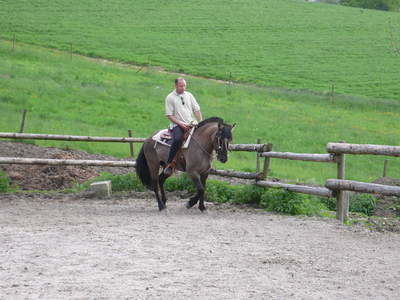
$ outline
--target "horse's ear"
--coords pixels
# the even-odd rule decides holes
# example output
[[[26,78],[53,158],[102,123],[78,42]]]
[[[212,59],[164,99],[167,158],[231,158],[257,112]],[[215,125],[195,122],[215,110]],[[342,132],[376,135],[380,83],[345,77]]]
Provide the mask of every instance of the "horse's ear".
[[[231,128],[231,131],[233,131],[236,125],[236,123],[234,123]]]

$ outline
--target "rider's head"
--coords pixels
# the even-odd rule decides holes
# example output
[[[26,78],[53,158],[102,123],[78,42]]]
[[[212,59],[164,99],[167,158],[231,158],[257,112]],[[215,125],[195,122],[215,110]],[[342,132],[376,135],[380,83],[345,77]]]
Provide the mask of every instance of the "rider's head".
[[[185,91],[186,87],[186,82],[184,78],[180,77],[176,79],[175,80],[175,87],[176,91],[178,94],[182,94]]]

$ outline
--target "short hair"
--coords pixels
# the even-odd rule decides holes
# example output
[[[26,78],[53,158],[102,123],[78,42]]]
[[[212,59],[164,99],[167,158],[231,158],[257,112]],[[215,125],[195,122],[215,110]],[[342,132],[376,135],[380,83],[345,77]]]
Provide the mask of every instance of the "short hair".
[[[185,81],[186,84],[186,80],[182,77],[179,77],[175,79],[175,85],[177,85],[179,81],[183,81],[181,80]]]

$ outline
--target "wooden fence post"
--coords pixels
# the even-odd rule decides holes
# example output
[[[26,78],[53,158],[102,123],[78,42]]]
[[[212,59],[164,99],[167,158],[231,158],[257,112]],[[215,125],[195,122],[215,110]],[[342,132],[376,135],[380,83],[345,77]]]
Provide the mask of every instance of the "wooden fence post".
[[[25,108],[22,113],[22,117],[20,127],[19,133],[23,133],[24,131],[25,122],[27,110]]]
[[[264,161],[263,172],[262,178],[264,181],[267,177],[270,170],[270,157],[265,157]],[[272,151],[273,144],[271,143],[267,143],[269,144],[264,144],[263,151],[264,152],[268,152]]]
[[[336,218],[342,222],[345,222],[348,217],[349,207],[349,192],[340,190],[338,192],[337,190],[336,200],[337,198],[336,205]],[[336,155],[337,163],[337,178],[340,179],[345,179],[345,154],[341,153]]]
[[[226,90],[227,94],[228,95],[230,96],[232,92],[232,74],[233,73],[229,72],[229,78],[227,82],[227,86]]]
[[[387,175],[387,171],[388,161],[386,158],[384,162],[383,177],[386,177]]]
[[[334,93],[335,87],[333,83],[331,86],[330,98],[332,99],[330,99],[333,104],[334,97]]]
[[[259,173],[260,171],[260,153],[263,151],[257,151],[256,154],[256,172]],[[257,144],[260,144],[261,142],[261,140],[259,139],[257,139]]]
[[[129,143],[130,147],[130,153],[131,157],[134,157],[134,146],[132,142]],[[131,137],[132,137],[132,130],[128,130],[128,136]]]

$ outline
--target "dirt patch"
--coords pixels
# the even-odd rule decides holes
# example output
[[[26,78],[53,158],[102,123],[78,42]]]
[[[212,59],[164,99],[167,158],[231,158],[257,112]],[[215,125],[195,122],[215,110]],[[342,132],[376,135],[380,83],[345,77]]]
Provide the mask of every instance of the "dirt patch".
[[[6,164],[0,166],[7,174],[11,180],[11,184],[17,186],[23,190],[56,190],[70,187],[76,182],[81,183],[97,176],[102,172],[107,172],[117,174],[124,174],[135,171],[133,168],[105,167],[79,166],[57,166],[35,165],[26,165]],[[11,157],[37,158],[60,159],[77,159],[100,160],[119,160],[114,157],[105,155],[91,154],[83,151],[73,150],[64,150],[52,147],[42,147],[30,144],[17,142],[0,142],[0,156]]]
[[[293,217],[278,215],[250,208],[244,210],[229,204],[217,205],[207,202],[208,212],[202,213],[196,208],[188,210],[184,207],[186,199],[180,199],[177,194],[168,194],[169,198],[167,211],[160,213],[151,193],[135,193],[116,195],[109,199],[81,199],[77,195],[53,194],[0,194],[0,299],[33,298],[58,299],[62,298],[161,299],[385,299],[397,299],[400,292],[400,263],[398,252],[400,245],[400,234],[372,232],[363,227],[342,225],[332,219]]]

